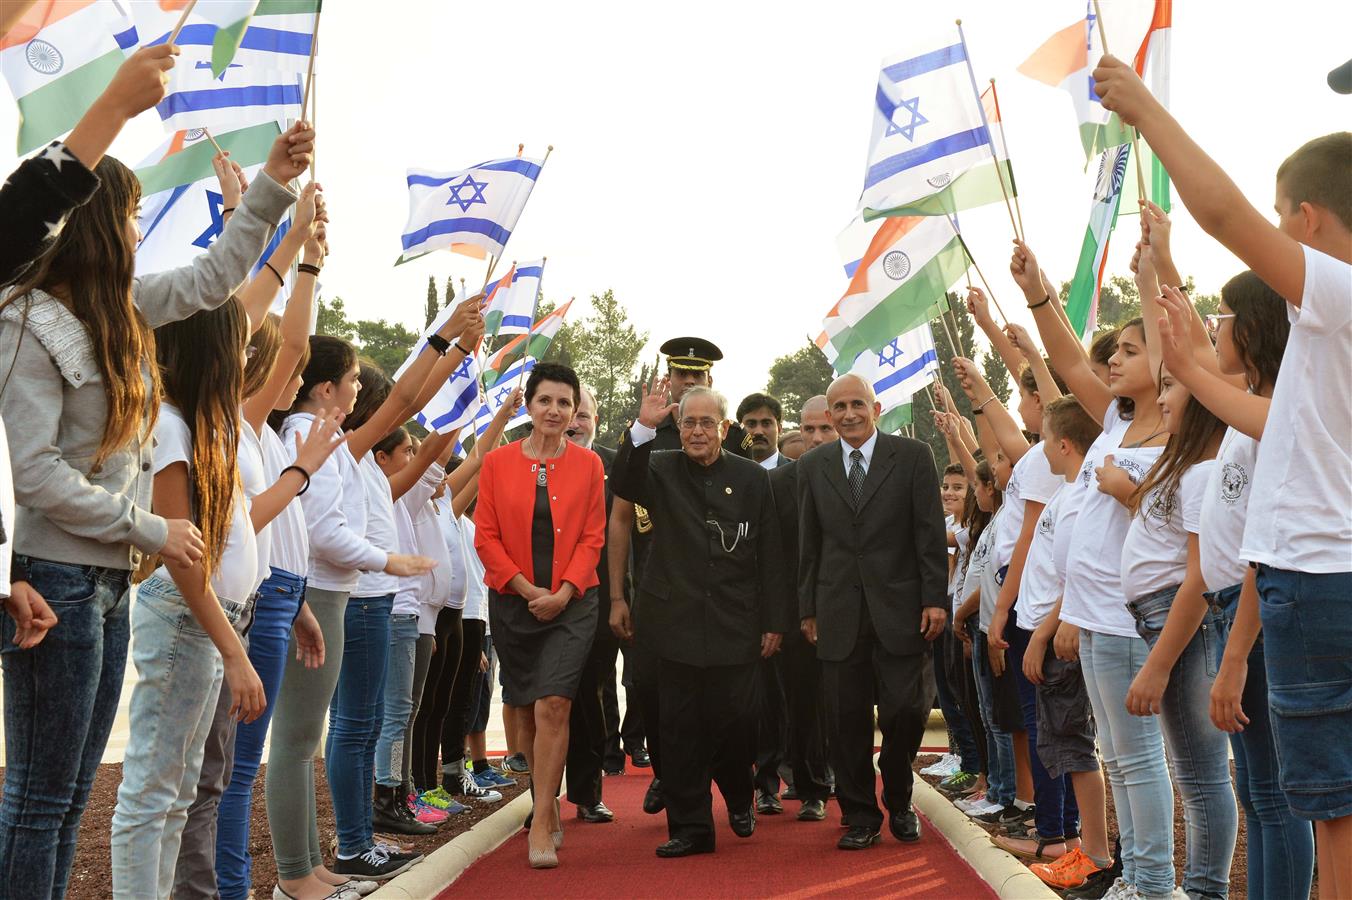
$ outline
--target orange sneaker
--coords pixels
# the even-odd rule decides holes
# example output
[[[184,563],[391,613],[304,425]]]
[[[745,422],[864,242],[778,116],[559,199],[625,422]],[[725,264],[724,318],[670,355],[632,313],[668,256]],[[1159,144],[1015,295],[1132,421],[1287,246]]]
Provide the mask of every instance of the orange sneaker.
[[[1046,884],[1054,889],[1067,890],[1082,886],[1089,877],[1101,869],[1092,860],[1077,847],[1071,850],[1053,862],[1036,864],[1029,866],[1030,871]]]

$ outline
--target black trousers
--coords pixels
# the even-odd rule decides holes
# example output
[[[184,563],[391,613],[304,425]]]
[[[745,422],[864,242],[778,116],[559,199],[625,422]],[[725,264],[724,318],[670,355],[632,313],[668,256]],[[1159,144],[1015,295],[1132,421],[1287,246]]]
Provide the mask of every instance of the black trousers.
[[[820,800],[824,802],[829,798],[826,708],[822,692],[821,667],[814,648],[799,631],[785,636],[784,649],[781,654],[788,714],[788,756],[792,770],[795,789],[801,801]]]
[[[471,619],[462,621],[462,648],[453,684],[448,711],[443,723],[441,735],[441,754],[444,774],[444,766],[463,760],[469,723],[468,716],[471,698],[471,690],[476,684],[474,676],[478,669],[487,622]]]
[[[644,647],[637,641],[629,649],[629,654],[626,660],[626,670],[630,662],[634,664],[635,690],[642,719],[654,778],[663,779],[663,744],[662,737],[666,732],[662,724],[661,660],[654,649]],[[754,699],[753,695],[748,697],[748,702]]]
[[[708,846],[714,845],[711,782],[716,783],[730,811],[750,810],[754,792],[752,773],[755,728],[754,703],[757,666],[755,662],[728,666],[696,667],[661,659],[659,666],[662,713],[661,725],[663,756],[662,791],[666,806],[669,836]]]
[[[890,654],[869,630],[859,636],[851,654],[843,661],[821,661],[831,737],[831,759],[836,778],[836,795],[847,826],[864,826],[881,830],[884,816],[877,803],[872,755],[874,744],[873,712],[875,706],[882,743],[878,766],[883,780],[883,803],[891,814],[904,814],[910,807],[912,791],[912,764],[920,747],[935,691],[930,650],[908,655]]]
[[[568,801],[580,805],[592,806],[600,802],[602,797],[602,768],[606,747],[606,726],[601,688],[608,672],[612,683],[617,645],[613,638],[608,640],[599,635],[594,642],[571,707],[568,746],[565,769]]]
[[[614,640],[604,641],[598,636],[595,647],[606,653],[608,662],[600,674],[602,703],[606,730],[606,741],[603,762],[605,770],[618,771],[625,767],[626,755],[645,747],[645,732],[635,682],[634,666],[629,657],[630,649]],[[626,709],[622,719],[619,713],[617,681],[625,688]],[[621,655],[624,660],[623,675],[617,679],[616,661]]]
[[[788,741],[789,723],[783,671],[783,653],[757,662],[758,722],[755,755],[755,785],[757,790],[776,795],[780,787],[780,766],[788,757]]]
[[[463,638],[462,621],[462,610],[444,608],[439,612],[436,624],[436,649],[430,661],[422,701],[415,719],[412,735],[412,776],[418,792],[435,789],[438,785],[438,754],[445,720],[451,704],[451,696],[460,662]]]

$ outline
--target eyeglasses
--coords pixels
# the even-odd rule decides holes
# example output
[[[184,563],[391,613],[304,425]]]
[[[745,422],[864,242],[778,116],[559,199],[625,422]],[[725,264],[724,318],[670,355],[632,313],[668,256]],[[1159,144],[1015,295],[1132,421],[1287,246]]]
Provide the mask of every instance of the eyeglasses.
[[[1213,335],[1217,334],[1221,325],[1222,321],[1234,318],[1237,314],[1210,314],[1204,317],[1204,324],[1209,334]]]
[[[686,418],[680,420],[678,426],[681,431],[693,431],[698,427],[704,431],[709,432],[716,430],[719,424],[718,420],[708,417],[698,419]]]

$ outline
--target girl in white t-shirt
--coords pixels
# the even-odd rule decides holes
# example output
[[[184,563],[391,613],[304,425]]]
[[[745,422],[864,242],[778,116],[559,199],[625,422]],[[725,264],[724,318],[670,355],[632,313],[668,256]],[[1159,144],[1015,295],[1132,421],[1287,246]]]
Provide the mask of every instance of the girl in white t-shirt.
[[[1138,631],[1151,650],[1126,695],[1126,709],[1135,716],[1159,716],[1174,780],[1183,799],[1187,841],[1183,889],[1190,895],[1225,895],[1237,829],[1236,805],[1229,773],[1227,740],[1209,721],[1209,694],[1215,672],[1218,613],[1207,606],[1199,553],[1200,516],[1204,493],[1225,426],[1164,369],[1159,402],[1171,438],[1160,457],[1131,495],[1128,504],[1133,516],[1121,553],[1123,591]],[[1172,808],[1161,821],[1133,818],[1135,830],[1172,830]]]

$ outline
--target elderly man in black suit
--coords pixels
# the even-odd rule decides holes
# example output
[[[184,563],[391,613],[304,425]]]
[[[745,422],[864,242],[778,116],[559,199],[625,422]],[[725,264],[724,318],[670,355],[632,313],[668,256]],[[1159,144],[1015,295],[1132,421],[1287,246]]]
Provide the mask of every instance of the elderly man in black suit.
[[[792,627],[792,585],[783,565],[778,521],[767,471],[752,462],[727,452],[720,446],[726,431],[727,401],[710,389],[698,387],[685,391],[678,406],[670,403],[665,379],[653,392],[645,392],[638,419],[622,443],[611,471],[614,494],[645,507],[660,538],[652,543],[637,587],[639,639],[657,659],[663,768],[661,789],[668,820],[669,840],[657,848],[658,857],[678,857],[715,850],[710,781],[716,781],[727,804],[732,831],[740,837],[750,837],[755,825],[752,773],[755,719],[752,710],[758,661],[777,653],[784,633]],[[675,411],[683,449],[654,452],[658,425]]]
[[[866,849],[879,841],[883,815],[877,803],[872,762],[874,705],[883,742],[879,761],[890,830],[900,841],[917,841],[920,836],[919,821],[911,807],[912,768],[935,692],[928,645],[942,633],[946,615],[947,548],[937,469],[927,444],[877,431],[880,406],[868,381],[850,374],[833,381],[827,395],[829,416],[841,440],[810,450],[797,462],[799,495],[799,608],[803,633],[818,649],[831,733],[831,755],[838,797],[848,831],[837,844],[842,849]]]

